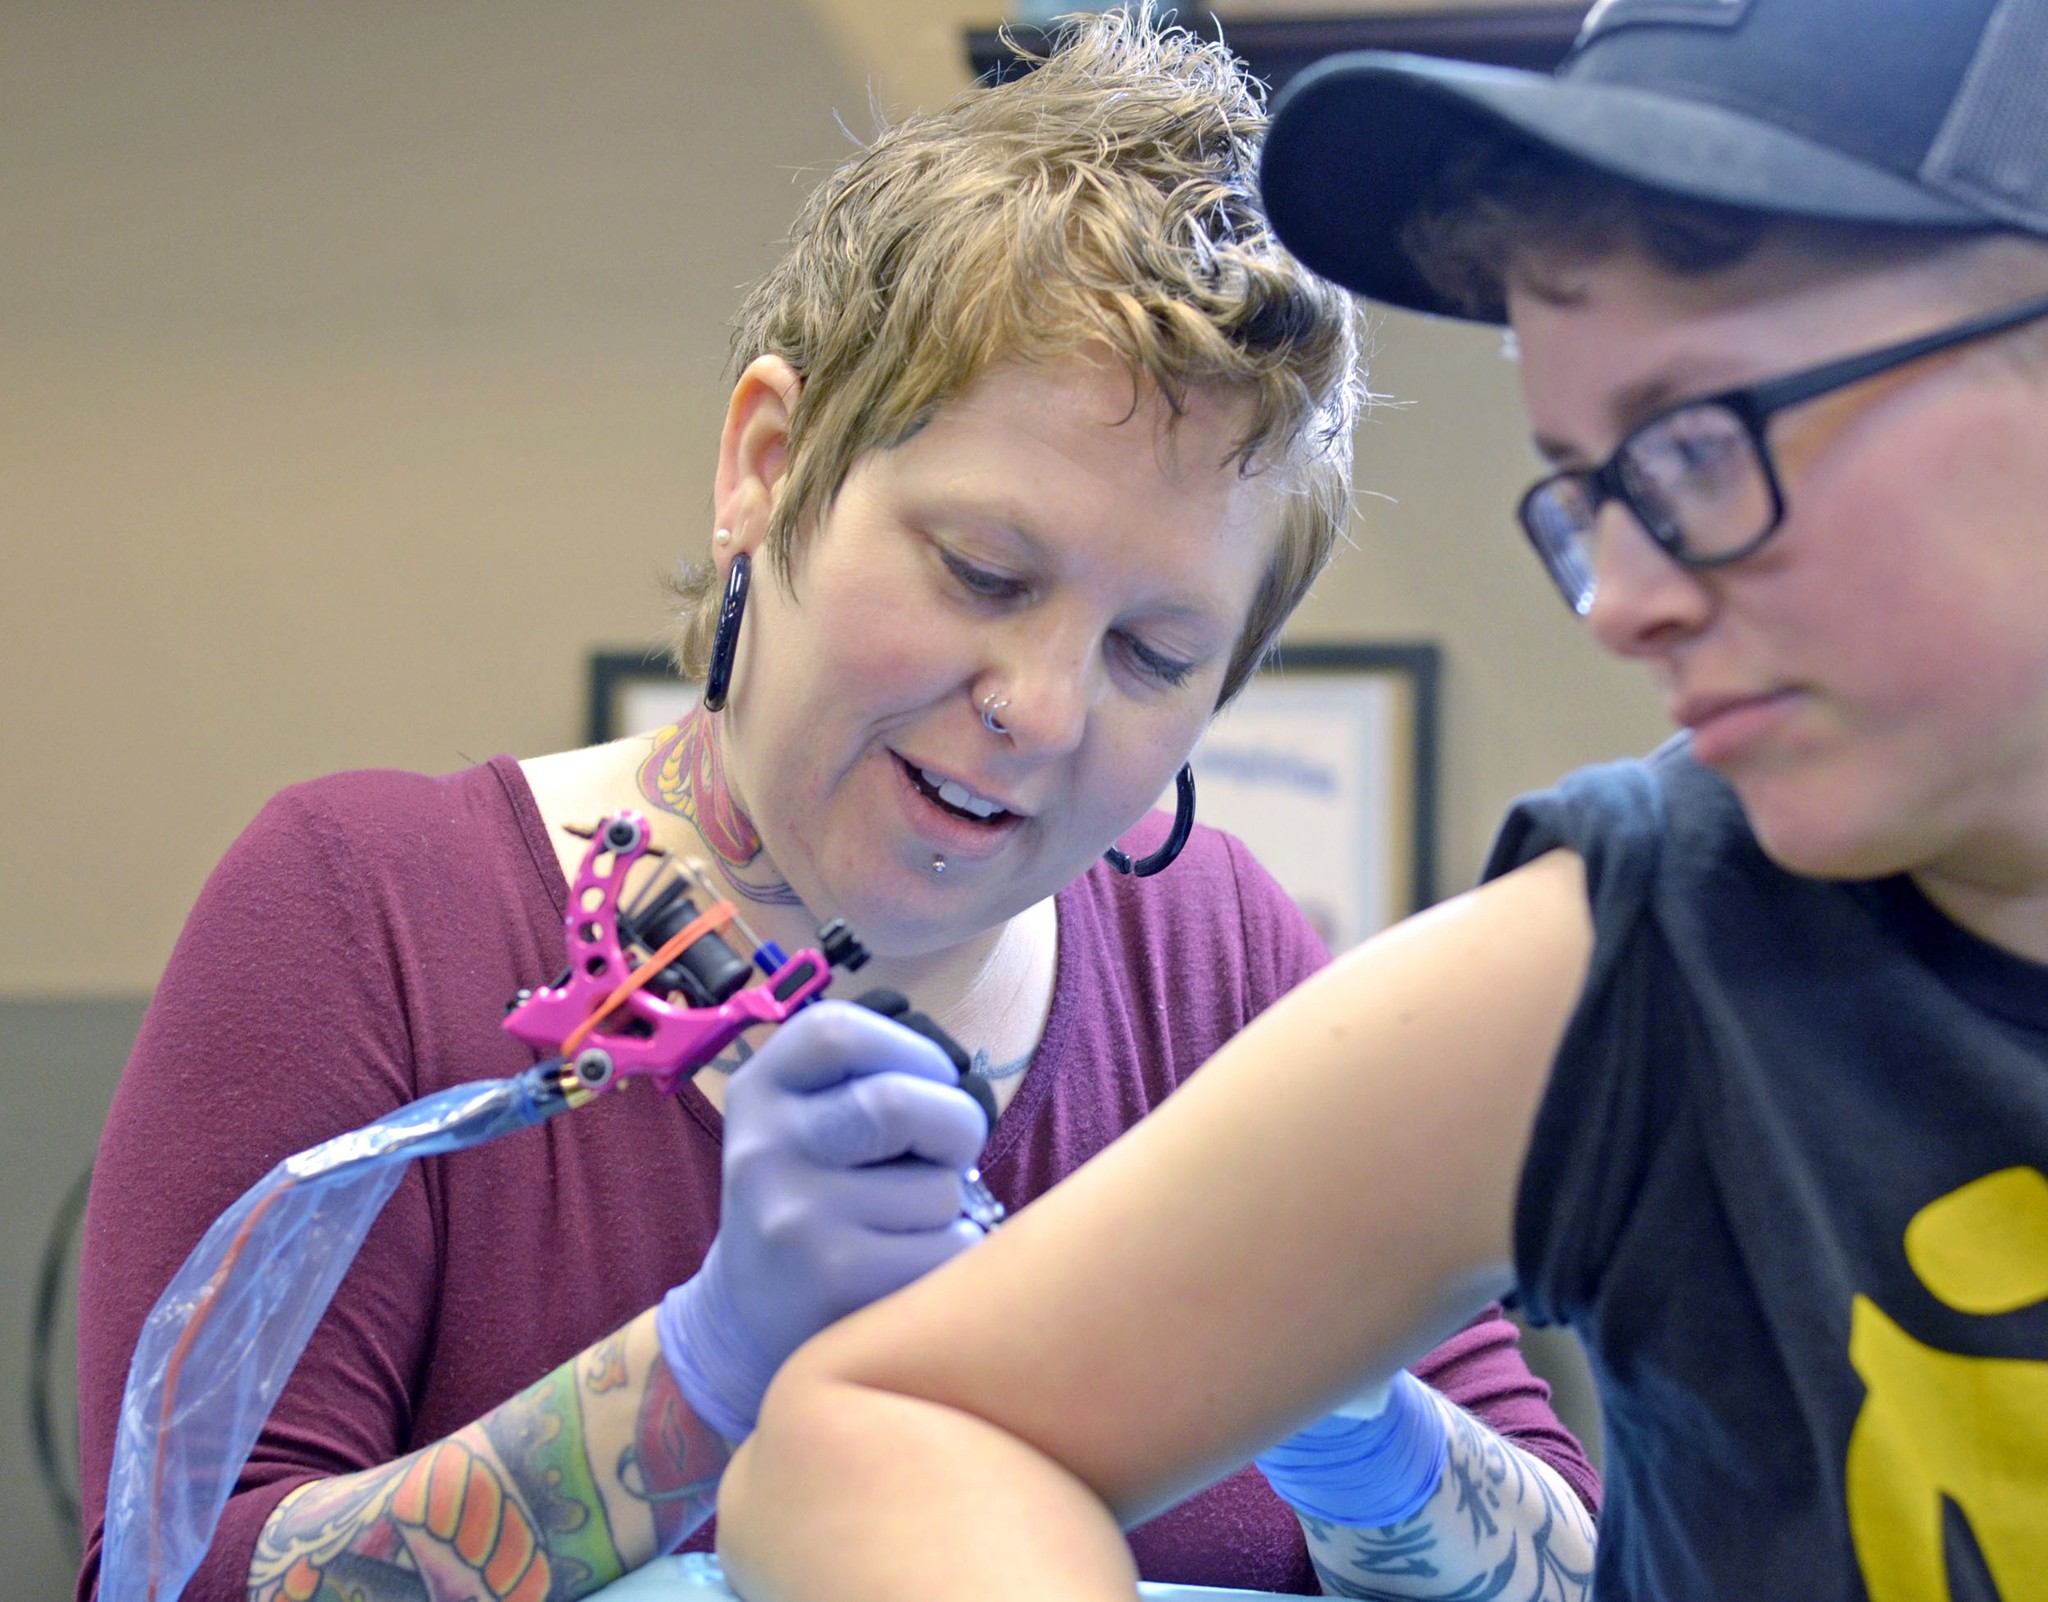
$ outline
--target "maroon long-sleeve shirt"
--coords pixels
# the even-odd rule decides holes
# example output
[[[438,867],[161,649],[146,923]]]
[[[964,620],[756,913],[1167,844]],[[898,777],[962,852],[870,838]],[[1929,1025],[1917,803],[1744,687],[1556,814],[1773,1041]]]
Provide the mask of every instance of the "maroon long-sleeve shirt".
[[[210,879],[175,949],[108,1117],[86,1227],[80,1289],[80,1410],[87,1535],[79,1598],[96,1593],[106,1483],[128,1358],[148,1308],[210,1221],[280,1158],[452,1083],[519,1072],[532,1058],[498,1026],[507,999],[560,971],[564,881],[532,796],[510,757],[439,779],[386,771],[344,774],[284,791],[252,824]],[[302,1482],[381,1464],[463,1427],[646,1308],[696,1269],[716,1232],[722,1120],[690,1086],[669,1098],[635,1091],[481,1149],[415,1164],[373,1229],[259,1441],[188,1596],[191,1602],[242,1602],[255,1539],[279,1499]],[[1012,1209],[1043,1192],[1138,1120],[1260,1010],[1327,960],[1309,925],[1236,840],[1201,829],[1170,873],[1140,881],[1098,867],[1058,896],[1059,968],[1047,1030],[1024,1083],[991,1136],[982,1169]],[[1142,1572],[1151,1579],[1301,1593],[1318,1589],[1294,1515],[1248,1469],[1133,1532]],[[1496,1312],[1417,1363],[1416,1374],[1560,1471],[1592,1505],[1598,1482]]]

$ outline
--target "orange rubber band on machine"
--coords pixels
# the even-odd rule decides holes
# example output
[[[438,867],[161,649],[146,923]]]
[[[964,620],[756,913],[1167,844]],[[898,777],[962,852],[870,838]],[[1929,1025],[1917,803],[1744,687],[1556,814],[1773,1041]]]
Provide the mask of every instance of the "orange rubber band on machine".
[[[730,925],[736,916],[736,907],[729,901],[719,901],[707,911],[680,929],[613,991],[600,1006],[577,1026],[562,1043],[562,1056],[573,1057],[592,1032],[633,993],[642,988],[686,949],[707,934],[721,930]]]

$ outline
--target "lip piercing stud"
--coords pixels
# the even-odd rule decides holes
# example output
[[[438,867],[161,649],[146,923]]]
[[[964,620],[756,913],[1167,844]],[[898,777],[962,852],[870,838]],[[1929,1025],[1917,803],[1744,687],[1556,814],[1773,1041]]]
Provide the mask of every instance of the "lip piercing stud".
[[[1001,736],[1009,734],[1007,726],[1000,721],[1000,715],[1010,704],[1007,699],[995,691],[989,691],[978,703],[978,708],[985,727],[992,733]]]
[[[942,855],[934,854],[931,863],[931,871],[936,875],[943,875],[947,866],[946,860]]]

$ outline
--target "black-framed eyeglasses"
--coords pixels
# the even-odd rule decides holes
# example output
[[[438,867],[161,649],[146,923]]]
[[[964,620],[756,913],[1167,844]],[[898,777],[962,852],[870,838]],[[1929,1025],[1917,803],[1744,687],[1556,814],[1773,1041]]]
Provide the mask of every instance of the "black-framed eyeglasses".
[[[1748,556],[1768,540],[1784,520],[1786,500],[1766,436],[1766,424],[1778,412],[1938,353],[2048,317],[2047,295],[1928,334],[1762,382],[1675,404],[1634,427],[1601,466],[1557,472],[1532,486],[1518,504],[1518,519],[1547,572],[1574,613],[1584,617],[1593,605],[1595,586],[1593,539],[1600,511],[1610,501],[1619,501],[1668,557],[1687,568],[1708,568]]]

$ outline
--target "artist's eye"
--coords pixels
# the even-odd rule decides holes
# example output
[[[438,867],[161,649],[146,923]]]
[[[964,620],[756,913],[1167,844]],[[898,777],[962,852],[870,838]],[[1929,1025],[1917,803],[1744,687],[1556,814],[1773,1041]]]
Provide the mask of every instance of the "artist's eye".
[[[1120,647],[1128,660],[1145,676],[1164,686],[1174,687],[1186,682],[1199,664],[1168,657],[1135,636],[1126,633],[1117,636]]]
[[[942,559],[956,582],[966,591],[977,598],[996,601],[1018,600],[1028,593],[1028,585],[1023,581],[970,562],[949,550],[941,550]]]

